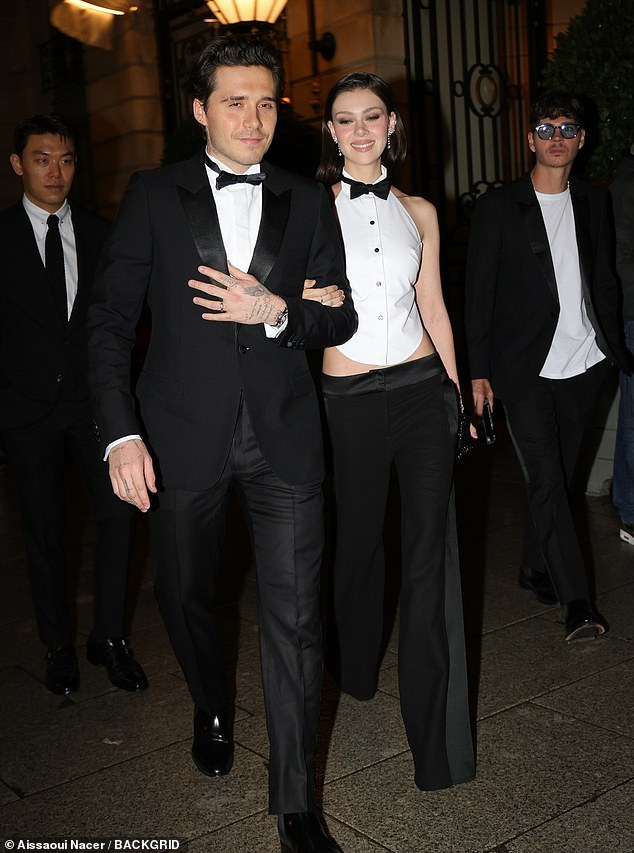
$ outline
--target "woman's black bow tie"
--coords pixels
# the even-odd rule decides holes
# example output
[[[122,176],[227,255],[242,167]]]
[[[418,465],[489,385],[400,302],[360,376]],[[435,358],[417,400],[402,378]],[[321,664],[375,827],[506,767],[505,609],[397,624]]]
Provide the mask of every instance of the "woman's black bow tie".
[[[350,198],[354,199],[364,194],[372,193],[381,199],[386,200],[389,194],[391,186],[389,179],[385,178],[373,184],[368,184],[353,180],[346,177],[342,176],[340,180],[350,185]]]
[[[219,175],[216,179],[216,189],[221,189],[226,186],[241,183],[246,183],[256,185],[262,183],[268,175],[264,172],[245,174],[233,174],[220,169],[218,165],[205,154],[205,164]]]

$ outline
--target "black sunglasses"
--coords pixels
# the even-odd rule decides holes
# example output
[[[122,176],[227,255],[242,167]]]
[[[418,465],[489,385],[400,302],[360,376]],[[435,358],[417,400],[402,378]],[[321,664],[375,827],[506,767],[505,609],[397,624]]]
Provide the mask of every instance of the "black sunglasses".
[[[541,140],[551,140],[554,136],[555,132],[559,127],[561,137],[565,139],[571,139],[576,138],[581,129],[581,125],[573,123],[563,123],[559,125],[555,125],[548,123],[544,123],[532,128]]]

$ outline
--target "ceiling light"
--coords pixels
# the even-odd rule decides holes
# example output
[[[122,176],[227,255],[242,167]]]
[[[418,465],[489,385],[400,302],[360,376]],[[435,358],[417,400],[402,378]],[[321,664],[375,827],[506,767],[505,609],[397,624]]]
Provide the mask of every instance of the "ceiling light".
[[[206,4],[220,24],[226,25],[248,23],[274,24],[286,5],[287,0],[206,0]]]

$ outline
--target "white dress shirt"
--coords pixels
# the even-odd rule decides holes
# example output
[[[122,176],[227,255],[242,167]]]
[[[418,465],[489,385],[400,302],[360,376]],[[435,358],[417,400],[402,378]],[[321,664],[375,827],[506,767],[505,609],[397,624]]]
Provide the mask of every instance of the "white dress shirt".
[[[215,201],[223,242],[226,252],[227,260],[244,272],[248,271],[259,232],[262,214],[262,184],[237,183],[228,185],[219,190],[216,187],[217,172],[206,165],[207,174]],[[275,338],[285,329],[288,321],[287,317],[279,327],[263,324],[266,337]],[[214,157],[207,155],[223,171],[233,174],[238,174]],[[261,164],[253,164],[243,174],[255,174],[261,171]]]
[[[217,173],[206,165],[206,170],[216,206],[224,246],[226,252],[227,260],[244,272],[247,272],[251,261],[260,225],[262,210],[262,184],[241,183],[228,185],[219,190],[216,187]],[[218,166],[220,170],[236,174],[216,158],[210,157]],[[244,174],[252,174],[261,172],[259,164],[249,166]]]
[[[385,201],[369,193],[350,199],[350,186],[343,181],[335,203],[345,246],[346,270],[358,316],[358,330],[347,342],[336,347],[346,356],[360,363],[388,366],[403,362],[416,350],[423,338],[424,331],[416,300],[415,285],[419,272],[422,254],[422,244],[418,228],[400,200],[391,191]],[[386,169],[382,166],[382,173],[377,182],[386,176]],[[344,171],[344,177],[352,178]]]

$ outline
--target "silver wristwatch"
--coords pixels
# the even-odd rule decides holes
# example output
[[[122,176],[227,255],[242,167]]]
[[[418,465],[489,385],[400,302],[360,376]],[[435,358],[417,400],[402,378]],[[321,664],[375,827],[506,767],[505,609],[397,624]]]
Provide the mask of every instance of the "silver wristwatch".
[[[280,328],[284,324],[287,319],[288,315],[288,308],[286,305],[283,309],[279,314],[274,324],[272,324],[274,328]]]

